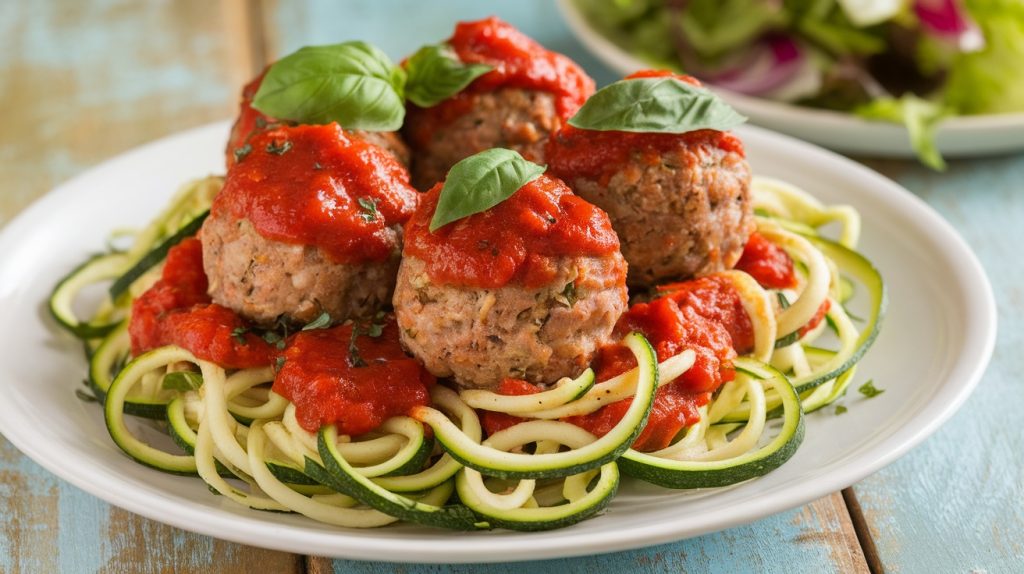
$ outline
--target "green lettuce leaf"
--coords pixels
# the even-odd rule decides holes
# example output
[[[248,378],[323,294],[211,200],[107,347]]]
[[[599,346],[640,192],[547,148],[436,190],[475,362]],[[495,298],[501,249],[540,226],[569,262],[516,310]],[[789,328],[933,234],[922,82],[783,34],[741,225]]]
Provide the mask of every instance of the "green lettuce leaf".
[[[942,171],[946,169],[946,164],[935,144],[935,130],[940,121],[949,114],[947,109],[939,104],[908,93],[899,98],[879,98],[856,109],[854,113],[866,119],[894,122],[903,124],[907,129],[912,147],[916,151],[921,162],[935,170]]]
[[[945,104],[962,114],[986,114],[1019,112],[1024,111],[1024,3],[1020,0],[967,0],[966,6],[986,37],[986,47],[978,52],[958,55],[952,62],[944,92]]]

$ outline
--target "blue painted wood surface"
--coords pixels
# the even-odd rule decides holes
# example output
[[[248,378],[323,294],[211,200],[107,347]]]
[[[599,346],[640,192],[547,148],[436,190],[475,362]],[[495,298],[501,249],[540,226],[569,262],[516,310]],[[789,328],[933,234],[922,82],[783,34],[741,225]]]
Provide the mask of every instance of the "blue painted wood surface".
[[[71,3],[3,3],[0,12],[0,118],[6,129],[0,137],[0,224],[59,181],[138,143],[232,113],[239,83],[251,74],[254,54],[279,55],[303,45],[361,38],[375,42],[397,59],[424,42],[446,37],[454,20],[500,14],[548,46],[576,58],[603,84],[616,78],[573,41],[548,0],[456,1],[439,3],[405,0],[266,2],[262,7],[262,25],[252,35],[249,7],[242,1],[134,4],[108,0]],[[907,162],[867,162],[922,196],[955,224],[977,251],[994,282],[1002,327],[993,364],[977,393],[943,430],[902,460],[855,486],[885,568],[900,572],[1024,572],[1024,440],[1015,419],[1015,406],[1024,400],[1024,327],[1024,255],[1024,155],[1008,158],[953,162],[949,174],[934,174]],[[865,572],[865,563],[840,496],[836,495],[750,525],[673,544],[603,556],[507,565],[424,566],[314,559],[258,550],[187,533],[114,508],[63,483],[21,455],[0,437],[0,573],[29,572],[298,571],[323,572],[681,572]]]
[[[1024,433],[1021,429],[1020,405],[1024,404],[1024,188],[1024,154],[999,158],[951,162],[949,172],[938,174],[908,163],[874,161],[867,164],[889,175],[927,201],[957,227],[979,257],[991,281],[997,301],[999,332],[992,362],[982,382],[957,415],[929,440],[889,467],[859,483],[855,488],[883,563],[901,572],[1024,572]]]
[[[87,2],[0,2],[0,147],[0,224],[58,183],[126,149],[182,129],[225,117],[233,110],[239,84],[251,71],[232,72],[230,40],[223,14],[200,1],[185,3],[132,3],[98,0]],[[182,531],[113,507],[65,483],[33,463],[0,437],[0,574],[36,573],[251,572],[263,567],[266,571],[291,573],[303,571],[303,557],[252,548]]]

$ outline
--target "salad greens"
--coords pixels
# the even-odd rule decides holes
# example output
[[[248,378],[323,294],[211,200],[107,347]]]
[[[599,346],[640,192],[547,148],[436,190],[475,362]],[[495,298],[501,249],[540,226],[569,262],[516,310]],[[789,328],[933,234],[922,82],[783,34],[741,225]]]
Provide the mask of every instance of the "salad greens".
[[[653,66],[685,71],[717,87],[751,95],[813,107],[851,112],[867,119],[903,123],[922,162],[938,170],[946,167],[934,143],[935,130],[944,118],[960,115],[1024,112],[1024,1],[1014,0],[575,0],[583,15],[599,32]]]

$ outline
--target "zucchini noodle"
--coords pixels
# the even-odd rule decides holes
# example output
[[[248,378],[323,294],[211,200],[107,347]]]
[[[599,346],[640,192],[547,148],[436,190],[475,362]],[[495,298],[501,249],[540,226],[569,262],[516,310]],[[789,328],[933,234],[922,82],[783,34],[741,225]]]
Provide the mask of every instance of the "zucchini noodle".
[[[753,192],[758,232],[787,253],[795,262],[796,288],[779,291],[765,288],[744,271],[730,270],[719,273],[732,287],[751,322],[752,348],[732,362],[736,373],[697,408],[698,417],[663,448],[643,453],[633,449],[661,390],[692,368],[698,355],[690,348],[661,360],[641,333],[628,334],[622,341],[636,359],[637,367],[600,382],[591,368],[531,395],[513,396],[480,389],[457,391],[440,384],[430,389],[430,404],[388,419],[373,432],[357,437],[340,435],[332,425],[311,433],[300,425],[295,405],[271,390],[276,371],[272,366],[229,371],[176,346],[161,347],[133,358],[125,317],[133,301],[158,279],[168,243],[202,218],[223,179],[212,177],[187,184],[155,222],[138,231],[119,233],[118,242],[131,241],[129,249],[92,258],[57,285],[49,305],[61,325],[89,344],[89,386],[103,406],[106,425],[115,443],[136,461],[162,471],[198,477],[211,489],[237,503],[254,509],[296,513],[326,524],[352,528],[380,527],[399,521],[463,530],[495,528],[537,530],[567,526],[603,511],[615,495],[622,474],[676,489],[726,486],[758,477],[788,461],[803,439],[805,414],[840,400],[856,375],[856,365],[878,331],[887,297],[878,271],[854,249],[860,233],[860,217],[850,206],[827,206],[793,185],[766,178],[754,178]],[[601,437],[561,419],[592,414],[610,404],[631,399],[625,415]],[[116,287],[87,321],[73,312],[82,289],[114,280]],[[521,419],[485,438],[477,408]],[[193,388],[168,384],[170,374],[183,372]],[[837,242],[823,237],[818,229],[838,227]],[[129,425],[125,415],[149,418],[150,425]],[[176,447],[155,438],[156,426],[167,432]],[[858,319],[846,310],[853,303],[866,318]],[[810,326],[826,305],[825,321]]]

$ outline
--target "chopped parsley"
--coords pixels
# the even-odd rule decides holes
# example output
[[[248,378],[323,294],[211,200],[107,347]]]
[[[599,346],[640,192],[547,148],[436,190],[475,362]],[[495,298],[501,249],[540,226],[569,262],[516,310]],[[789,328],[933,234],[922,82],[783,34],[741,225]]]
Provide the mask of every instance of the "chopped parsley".
[[[277,155],[282,155],[287,152],[292,148],[292,143],[288,140],[279,143],[276,139],[267,145],[266,150],[269,153]]]
[[[867,398],[872,398],[881,394],[886,390],[875,387],[873,379],[866,382],[858,388],[858,391]]]
[[[783,292],[777,290],[776,294],[777,298],[780,308],[784,310],[789,308],[791,304]]]
[[[261,116],[257,116],[254,122],[256,129],[263,129],[267,127],[268,123],[265,117]]]
[[[267,343],[275,346],[279,350],[283,350],[285,347],[285,339],[281,335],[274,331],[267,331],[262,334],[262,339]]]
[[[234,158],[236,163],[240,162],[252,152],[252,146],[248,143],[240,147],[234,149],[233,152]]]
[[[356,200],[363,212],[359,216],[366,222],[372,222],[377,220],[378,213],[377,206],[377,199],[365,197],[360,197]]]
[[[276,370],[280,371],[284,365],[286,361],[286,357],[282,355],[280,355],[276,358],[275,362],[275,366]]]
[[[92,394],[81,389],[76,389],[75,394],[78,399],[84,402],[91,403],[95,403],[99,400]]]
[[[245,336],[250,330],[246,327],[237,327],[231,331],[231,335],[239,345],[247,345],[248,341]]]
[[[314,162],[313,168],[315,169],[313,170],[322,170],[323,168],[323,166],[318,162]]]
[[[162,383],[162,388],[166,390],[173,390],[183,392],[198,390],[203,383],[203,378],[201,374],[189,371],[177,371],[166,374],[163,378]]]
[[[836,415],[840,415],[845,413],[849,410],[846,406],[842,405],[837,405],[835,408],[835,413]]]
[[[382,336],[386,315],[383,311],[378,311],[374,316],[371,322],[365,323],[354,322],[352,326],[352,332],[348,348],[350,365],[354,367],[363,367],[368,366],[366,362],[361,356],[357,344],[356,344],[358,337],[363,335],[375,338]]]
[[[324,311],[315,319],[302,327],[302,331],[325,328],[331,325],[332,320],[330,314]]]
[[[578,293],[575,281],[569,281],[564,287],[560,294],[565,300],[567,306],[571,308],[578,300]]]

